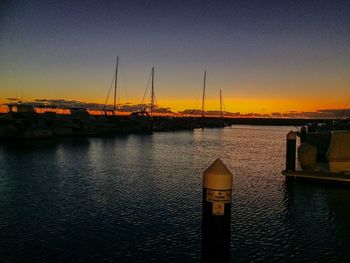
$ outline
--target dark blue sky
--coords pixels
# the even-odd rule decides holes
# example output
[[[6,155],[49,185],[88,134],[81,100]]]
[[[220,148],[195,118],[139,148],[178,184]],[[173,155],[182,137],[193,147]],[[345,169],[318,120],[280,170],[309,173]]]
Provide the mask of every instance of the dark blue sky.
[[[320,101],[329,98],[329,87],[336,90],[328,103],[342,103],[341,98],[349,96],[350,20],[350,1],[7,1],[1,3],[0,32],[0,45],[1,97],[9,97],[13,90],[26,89],[26,94],[32,97],[71,98],[103,100],[112,77],[115,57],[119,55],[121,60],[121,84],[128,92],[128,99],[136,101],[142,94],[151,66],[156,66],[158,92],[161,99],[167,103],[172,100],[194,100],[197,95],[204,69],[208,70],[209,97],[214,97],[218,90],[222,88],[229,99],[239,98],[248,100],[281,99],[297,94],[304,102],[318,93]]]

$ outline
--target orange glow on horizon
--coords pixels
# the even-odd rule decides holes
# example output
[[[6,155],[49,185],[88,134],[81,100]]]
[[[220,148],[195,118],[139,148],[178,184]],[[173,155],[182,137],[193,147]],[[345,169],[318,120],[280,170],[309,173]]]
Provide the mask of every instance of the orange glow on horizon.
[[[223,111],[232,112],[239,112],[243,114],[251,113],[268,114],[276,112],[285,113],[293,111],[302,112],[312,112],[323,109],[339,109],[344,108],[344,103],[334,99],[323,100],[321,101],[305,99],[273,99],[241,98],[235,99],[225,99],[223,105]],[[191,101],[170,100],[168,101],[162,101],[163,103],[159,106],[165,105],[175,112],[187,109],[194,109],[201,110],[201,102],[195,103]],[[205,100],[205,111],[220,111],[220,106],[218,100]]]
[[[324,109],[342,109],[345,107],[345,103],[335,98],[325,98],[321,100],[312,100],[308,98],[246,98],[242,97],[240,98],[224,98],[223,105],[223,111],[234,113],[239,112],[242,114],[254,113],[261,114],[270,114],[275,112],[286,113],[293,111],[300,112],[313,112]],[[163,108],[169,108],[175,114],[184,110],[201,110],[201,101],[195,101],[187,99],[168,99],[158,98],[159,103],[158,107]],[[220,107],[218,99],[206,99],[205,104],[205,111],[219,111]],[[100,104],[104,104],[104,101],[95,100],[75,99],[77,101]],[[7,106],[1,104],[0,109],[0,113],[4,113],[7,112]],[[140,104],[135,100],[129,100],[127,104],[134,105]],[[127,115],[131,112],[122,112],[118,111],[117,115]],[[97,114],[94,112],[102,112],[97,110],[90,110],[91,114]],[[26,102],[34,101],[34,99],[27,99]],[[9,103],[4,100],[0,102],[3,104]],[[74,99],[67,99],[67,101],[71,101]]]

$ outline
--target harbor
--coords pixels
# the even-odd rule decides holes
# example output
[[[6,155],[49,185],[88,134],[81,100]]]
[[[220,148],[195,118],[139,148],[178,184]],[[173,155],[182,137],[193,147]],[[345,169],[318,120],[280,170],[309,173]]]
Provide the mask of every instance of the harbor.
[[[232,261],[283,261],[287,258],[296,261],[306,261],[310,258],[319,261],[337,262],[350,260],[347,250],[350,234],[349,190],[335,185],[288,182],[281,173],[285,166],[286,135],[293,127],[235,125],[231,127],[186,131],[121,135],[114,138],[67,138],[46,142],[35,141],[20,148],[7,144],[0,145],[1,201],[0,229],[2,234],[0,252],[2,262],[41,261],[78,261],[159,262],[166,258],[172,262],[199,262],[201,257],[202,174],[216,158],[220,158],[233,174],[232,191],[230,254]]]
[[[0,9],[0,263],[77,262],[157,263],[306,262],[350,262],[350,76],[349,72],[350,50],[349,39],[350,1],[211,1],[161,1],[157,0],[137,1],[124,0],[112,1],[1,1]]]
[[[168,131],[191,130],[199,128],[217,128],[235,125],[255,125],[278,126],[290,126],[317,125],[319,122],[330,127],[337,119],[303,119],[281,118],[241,118],[226,116],[222,116],[188,115],[184,116],[180,115],[164,116],[155,114],[152,117],[146,110],[143,114],[139,112],[124,114],[112,114],[109,112],[101,111],[97,114],[90,114],[89,110],[84,108],[75,108],[57,109],[57,107],[47,105],[41,106],[23,103],[14,103],[6,105],[8,112],[0,115],[0,140],[5,141],[9,139],[15,140],[42,139],[72,136],[112,136],[120,134],[149,133],[156,131]]]
[[[224,116],[223,109],[222,93],[220,89],[220,107],[219,116],[206,116],[205,108],[206,88],[206,70],[204,73],[200,116],[194,115],[195,108],[189,118],[179,114],[176,116],[171,112],[165,115],[157,114],[157,106],[154,85],[154,77],[155,71],[153,66],[152,68],[149,80],[151,84],[150,101],[149,105],[145,101],[147,92],[149,87],[147,86],[141,103],[135,111],[125,114],[121,114],[117,110],[117,85],[118,77],[119,57],[117,57],[115,73],[113,78],[114,86],[113,106],[111,110],[107,104],[112,87],[111,85],[109,91],[102,109],[97,110],[97,114],[89,114],[95,109],[89,109],[80,107],[60,108],[56,105],[37,103],[26,103],[21,101],[5,104],[8,109],[7,113],[0,116],[0,140],[33,139],[44,139],[53,137],[70,136],[112,136],[118,134],[141,133],[151,133],[157,131],[192,130],[196,128],[212,128],[229,126],[230,124]]]

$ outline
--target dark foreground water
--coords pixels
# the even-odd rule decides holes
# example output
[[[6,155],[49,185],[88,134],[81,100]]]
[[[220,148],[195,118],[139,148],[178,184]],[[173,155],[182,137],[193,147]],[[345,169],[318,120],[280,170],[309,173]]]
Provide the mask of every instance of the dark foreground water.
[[[307,184],[287,184],[280,172],[284,167],[286,133],[292,128],[286,127],[233,126],[233,128],[196,130],[192,132],[156,133],[152,135],[132,135],[113,138],[68,139],[18,146],[0,145],[0,262],[198,262],[200,257],[202,172],[219,156],[234,174],[232,213],[232,232],[231,247],[232,261],[239,262],[289,262],[329,262],[350,261],[350,189],[346,189]]]

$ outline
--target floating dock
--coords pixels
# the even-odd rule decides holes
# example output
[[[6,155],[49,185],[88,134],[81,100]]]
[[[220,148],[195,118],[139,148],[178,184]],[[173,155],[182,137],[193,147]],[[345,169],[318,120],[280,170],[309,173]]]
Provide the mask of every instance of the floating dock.
[[[341,172],[341,173],[330,172],[322,171],[287,171],[285,170],[281,173],[286,176],[286,178],[291,180],[306,181],[310,181],[324,183],[328,183],[345,184],[350,186],[350,173]]]

